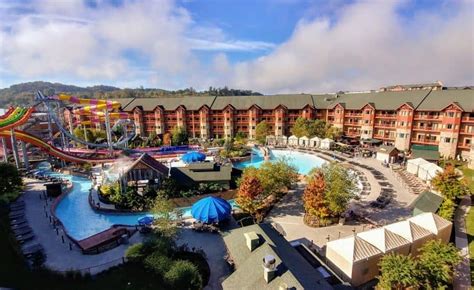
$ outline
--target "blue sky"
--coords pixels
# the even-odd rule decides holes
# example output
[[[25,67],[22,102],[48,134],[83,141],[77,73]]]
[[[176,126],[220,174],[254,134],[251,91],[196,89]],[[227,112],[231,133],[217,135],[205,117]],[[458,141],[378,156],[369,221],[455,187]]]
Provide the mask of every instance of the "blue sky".
[[[373,89],[383,85],[441,80],[448,85],[472,85],[474,79],[473,72],[474,15],[472,1],[393,1],[371,0],[364,1],[256,0],[162,0],[158,1],[122,0],[109,1],[79,0],[41,0],[18,1],[0,0],[0,80],[0,87],[6,87],[14,83],[37,80],[54,81],[79,85],[107,84],[122,87],[157,87],[167,89],[190,87],[204,89],[210,86],[227,86],[260,91],[264,93],[304,92],[310,93]]]

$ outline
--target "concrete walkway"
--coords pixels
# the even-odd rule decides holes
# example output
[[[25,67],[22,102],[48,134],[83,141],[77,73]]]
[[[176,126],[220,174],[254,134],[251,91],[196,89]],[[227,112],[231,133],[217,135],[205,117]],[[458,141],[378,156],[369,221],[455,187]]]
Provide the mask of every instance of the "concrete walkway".
[[[463,258],[462,262],[456,267],[457,274],[454,279],[453,283],[454,289],[464,290],[471,289],[471,283],[470,260],[466,227],[466,217],[471,205],[471,200],[470,196],[465,196],[462,200],[456,211],[454,220],[455,236],[455,243],[457,248],[460,249],[460,253]]]
[[[68,239],[61,229],[58,229],[58,234],[54,229],[48,217],[46,217],[46,209],[49,215],[50,200],[46,206],[46,201],[40,198],[41,192],[45,189],[43,183],[39,181],[30,179],[24,179],[26,185],[24,197],[25,203],[25,215],[37,238],[27,243],[29,244],[40,243],[43,247],[47,256],[45,266],[53,270],[60,271],[76,270],[85,273],[95,274],[121,263],[125,252],[129,245],[135,243],[142,241],[142,237],[138,232],[130,238],[130,244],[122,245],[100,254],[94,255],[83,255],[81,251],[71,242]],[[71,251],[68,244],[73,246]],[[61,241],[64,236],[64,243]]]
[[[190,248],[201,249],[205,252],[207,261],[210,267],[210,277],[208,285],[203,289],[210,290],[218,290],[222,289],[221,283],[230,273],[230,269],[225,259],[227,254],[227,250],[221,234],[201,232],[193,231],[189,226],[180,230],[177,242],[178,245],[186,244]]]
[[[377,180],[371,172],[364,168],[356,166],[356,168],[364,174],[371,186],[371,191],[369,195],[361,196],[361,200],[353,200],[350,205],[350,208],[361,216],[367,218],[375,224],[382,225],[405,219],[411,216],[411,204],[417,196],[409,192],[391,169],[381,165],[380,161],[369,158],[353,158],[348,160],[368,166],[372,167],[383,174],[384,180]],[[275,205],[266,218],[266,221],[280,224],[285,234],[285,238],[289,241],[298,241],[309,245],[314,244],[321,248],[330,240],[346,237],[373,227],[370,223],[354,222],[349,224],[341,225],[336,225],[319,228],[313,228],[305,225],[303,221],[304,211],[302,197],[305,185],[304,183],[298,183],[297,189],[291,191],[286,195]],[[375,200],[380,194],[382,187],[379,182],[388,183],[393,192],[393,201],[383,209],[374,208],[370,206],[370,202]]]

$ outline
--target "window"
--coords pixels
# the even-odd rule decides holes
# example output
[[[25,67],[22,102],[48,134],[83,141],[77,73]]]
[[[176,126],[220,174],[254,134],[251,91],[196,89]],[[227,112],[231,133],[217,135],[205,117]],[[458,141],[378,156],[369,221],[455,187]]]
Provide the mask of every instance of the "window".
[[[365,114],[369,115],[370,114],[370,110],[365,110]]]
[[[447,137],[446,136],[444,142],[446,143],[450,143],[451,142],[451,138]]]
[[[365,124],[368,124],[369,122],[369,120],[365,120]]]
[[[448,116],[450,117],[454,117],[454,112],[448,112]]]
[[[465,145],[467,146],[471,144],[471,139],[465,139]]]
[[[451,124],[447,124],[447,129],[452,129],[453,127],[453,125]]]
[[[405,134],[403,133],[399,133],[399,137],[402,138],[406,137],[405,136]]]

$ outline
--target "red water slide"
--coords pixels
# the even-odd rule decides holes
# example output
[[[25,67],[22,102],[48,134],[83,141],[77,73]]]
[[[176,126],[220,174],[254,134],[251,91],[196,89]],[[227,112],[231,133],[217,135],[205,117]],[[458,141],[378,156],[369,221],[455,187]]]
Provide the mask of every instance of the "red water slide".
[[[15,134],[16,138],[23,141],[31,144],[39,148],[43,151],[49,154],[58,158],[69,162],[80,163],[92,163],[92,164],[113,162],[116,160],[110,158],[100,159],[86,158],[73,155],[63,151],[26,132],[18,130],[15,130]],[[4,131],[0,131],[0,137],[11,137],[11,131],[7,131],[3,130]]]

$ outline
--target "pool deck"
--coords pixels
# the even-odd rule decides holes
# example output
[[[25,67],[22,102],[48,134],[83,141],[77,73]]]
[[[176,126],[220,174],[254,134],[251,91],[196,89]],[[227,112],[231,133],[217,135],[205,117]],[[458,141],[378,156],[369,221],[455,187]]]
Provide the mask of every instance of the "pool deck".
[[[138,233],[134,234],[130,239],[128,244],[123,244],[106,252],[94,255],[86,255],[82,254],[81,249],[68,239],[63,231],[59,229],[57,234],[45,213],[45,205],[47,210],[53,201],[49,200],[47,205],[45,199],[40,199],[40,194],[44,189],[43,182],[31,179],[24,179],[25,185],[25,192],[24,196],[25,204],[25,215],[36,237],[33,241],[28,242],[28,244],[40,243],[43,247],[47,256],[45,266],[53,270],[60,271],[76,270],[85,273],[95,274],[116,265],[120,264],[127,248],[132,244],[137,243],[142,241],[142,236]],[[64,243],[61,241],[64,236]],[[72,250],[69,249],[71,243]]]
[[[356,232],[361,232],[377,225],[383,225],[407,218],[411,215],[411,204],[417,196],[409,192],[403,184],[398,179],[395,173],[388,168],[381,166],[380,161],[370,158],[352,158],[351,161],[372,167],[383,174],[386,182],[391,184],[393,191],[393,201],[383,209],[378,209],[370,207],[370,202],[375,200],[380,194],[382,187],[369,170],[356,166],[357,170],[363,172],[371,186],[370,194],[361,196],[360,200],[353,200],[350,205],[351,209],[358,214],[369,219],[373,223],[365,222],[359,222],[351,224],[339,225],[335,225],[319,228],[311,228],[303,223],[304,211],[302,196],[305,186],[304,182],[298,183],[297,188],[291,191],[286,195],[275,205],[266,218],[266,221],[280,224],[285,233],[285,238],[289,241],[299,241],[308,245],[314,244],[321,249],[328,241],[352,235]]]

